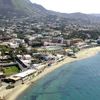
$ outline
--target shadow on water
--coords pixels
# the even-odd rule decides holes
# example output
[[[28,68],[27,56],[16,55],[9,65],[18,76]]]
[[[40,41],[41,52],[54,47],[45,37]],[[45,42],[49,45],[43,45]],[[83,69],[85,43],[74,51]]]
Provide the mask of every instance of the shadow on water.
[[[33,92],[33,95],[31,96],[31,100],[35,100],[41,95],[51,95],[54,94],[52,95],[59,94],[66,94],[66,96],[70,96],[70,95],[66,90],[62,90],[60,91],[48,92]]]
[[[35,96],[33,95],[31,96],[32,100],[36,100],[38,96]]]
[[[59,91],[47,92],[33,92],[33,93],[35,96],[40,95],[44,95],[47,94],[45,95],[57,94],[66,93],[67,95],[67,91],[65,90],[61,90]]]

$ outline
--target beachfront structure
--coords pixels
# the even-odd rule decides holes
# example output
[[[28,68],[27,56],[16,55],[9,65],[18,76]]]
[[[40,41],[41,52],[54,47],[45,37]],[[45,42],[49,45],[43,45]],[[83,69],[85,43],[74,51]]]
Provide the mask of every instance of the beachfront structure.
[[[41,64],[43,65],[39,64],[35,64],[34,66],[33,64],[33,68],[37,70],[36,75],[37,75],[43,71],[47,66],[47,64]]]
[[[34,64],[32,69],[29,69],[20,73],[16,74],[6,78],[5,80],[4,78],[4,81],[10,83],[10,82],[15,83],[17,82],[17,84],[20,83],[24,83],[25,81],[29,81],[35,76],[36,76],[44,70],[47,66],[47,64],[41,64],[43,65],[39,64],[35,64],[35,66]]]
[[[88,48],[91,47],[91,46],[84,42],[81,42],[74,44],[80,49]]]
[[[56,57],[58,62],[64,60],[64,55],[57,54]]]
[[[7,82],[11,82],[15,83],[19,81],[19,82],[23,83],[28,80],[29,80],[35,76],[36,70],[37,69],[29,69],[29,70],[16,74],[6,78],[5,81]]]
[[[63,47],[59,46],[44,46],[40,48],[37,48],[37,52],[42,53],[53,53],[51,54],[60,53],[64,53],[64,51]]]

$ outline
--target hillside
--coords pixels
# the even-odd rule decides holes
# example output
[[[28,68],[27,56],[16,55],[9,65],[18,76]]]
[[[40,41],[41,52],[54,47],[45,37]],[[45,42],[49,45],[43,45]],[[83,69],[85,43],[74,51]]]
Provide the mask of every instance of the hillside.
[[[27,16],[25,15],[30,16],[45,16],[47,14],[47,10],[41,6],[37,5],[38,4],[33,4],[28,0],[0,0],[0,14],[6,16],[24,16],[22,15]]]
[[[63,19],[70,23],[75,23],[73,22],[78,23],[100,23],[100,16],[98,13],[97,15],[91,14],[90,15],[81,13],[77,12],[79,13],[73,13],[69,14],[56,12],[48,10],[47,10],[43,7],[40,5],[31,3],[30,0],[0,0],[0,15],[5,16],[13,17],[16,16],[18,17],[23,16],[29,16],[38,18],[39,17],[43,17],[47,18],[43,20],[49,19],[51,22],[51,19],[53,19],[52,21],[54,21],[59,18],[61,20]]]

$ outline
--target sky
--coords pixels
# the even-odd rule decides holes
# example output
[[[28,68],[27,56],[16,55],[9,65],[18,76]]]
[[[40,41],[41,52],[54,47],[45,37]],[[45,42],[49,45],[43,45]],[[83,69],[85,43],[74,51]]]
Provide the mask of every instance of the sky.
[[[31,2],[39,4],[45,7],[46,9],[60,12],[65,13],[72,13],[76,12],[87,13],[88,14],[89,13],[93,13],[91,14],[96,13],[100,13],[100,0],[31,0],[29,1],[33,1]]]

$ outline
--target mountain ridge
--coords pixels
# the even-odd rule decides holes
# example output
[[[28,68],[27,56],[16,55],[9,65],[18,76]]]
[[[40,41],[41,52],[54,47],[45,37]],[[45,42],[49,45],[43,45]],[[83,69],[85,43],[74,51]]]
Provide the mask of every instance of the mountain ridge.
[[[49,10],[46,9],[42,6],[38,4],[33,3],[29,0],[0,0],[0,15],[13,17],[14,16],[19,16],[17,17],[22,16],[27,16],[34,17],[38,18],[36,17],[41,17],[56,16],[58,18],[63,18],[75,20],[80,20],[93,23],[97,23],[99,22],[100,24],[100,15],[98,14],[94,15],[96,14],[86,14],[78,12],[74,13],[62,13]]]

